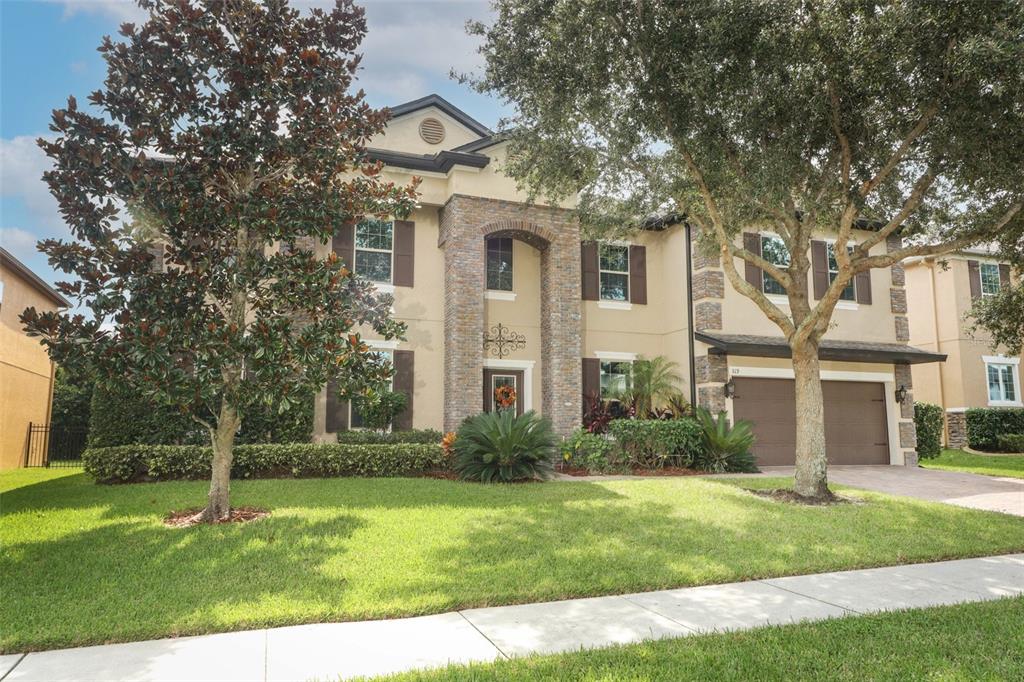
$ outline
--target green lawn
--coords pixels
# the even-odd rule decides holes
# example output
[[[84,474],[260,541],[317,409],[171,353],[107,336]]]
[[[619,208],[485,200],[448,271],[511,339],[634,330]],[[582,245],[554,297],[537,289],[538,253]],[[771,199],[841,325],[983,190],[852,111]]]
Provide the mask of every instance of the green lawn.
[[[309,622],[378,618],[442,612],[456,608],[550,600],[1024,550],[1024,519],[864,492],[853,493],[865,503],[825,507],[801,507],[756,497],[739,486],[768,487],[789,484],[785,480],[678,478],[636,481],[558,482],[512,486],[475,484],[426,479],[326,479],[242,481],[233,483],[233,503],[271,508],[272,517],[251,523],[171,530],[160,522],[168,511],[201,504],[208,484],[199,481],[97,487],[84,476],[41,471],[0,473],[0,525],[0,648],[13,651]]]
[[[1024,455],[1014,456],[990,456],[973,454],[960,450],[948,450],[944,450],[939,457],[932,459],[924,459],[920,461],[921,467],[1005,477],[1024,478]]]
[[[809,624],[779,626],[744,632],[675,639],[577,653],[516,659],[497,663],[406,674],[389,679],[426,682],[503,680],[509,682],[552,679],[673,681],[680,680],[926,680],[1020,680],[1024,664],[1024,597],[997,601],[840,619]]]

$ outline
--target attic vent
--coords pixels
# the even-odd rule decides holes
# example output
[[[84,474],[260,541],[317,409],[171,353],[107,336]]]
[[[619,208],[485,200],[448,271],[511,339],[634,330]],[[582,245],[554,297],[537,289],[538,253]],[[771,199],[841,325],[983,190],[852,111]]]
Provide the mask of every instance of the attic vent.
[[[424,118],[419,125],[419,132],[422,139],[430,144],[438,144],[444,140],[445,136],[445,129],[442,123],[438,120],[434,118]]]

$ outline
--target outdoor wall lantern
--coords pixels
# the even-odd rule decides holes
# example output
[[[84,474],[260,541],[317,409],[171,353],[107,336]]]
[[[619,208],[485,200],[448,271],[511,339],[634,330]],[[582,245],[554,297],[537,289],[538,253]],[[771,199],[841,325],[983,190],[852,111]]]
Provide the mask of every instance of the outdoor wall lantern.
[[[901,384],[895,392],[895,398],[898,404],[903,404],[907,397],[907,390],[905,386]]]
[[[732,379],[731,379],[723,385],[724,395],[726,399],[732,399],[735,395],[735,385]]]

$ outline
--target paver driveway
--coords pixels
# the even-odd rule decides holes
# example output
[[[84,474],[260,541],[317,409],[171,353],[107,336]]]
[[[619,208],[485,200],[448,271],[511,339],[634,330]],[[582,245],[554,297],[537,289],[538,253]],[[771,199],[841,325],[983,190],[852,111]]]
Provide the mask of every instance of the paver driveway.
[[[977,509],[1001,512],[1024,517],[1024,479],[997,477],[974,474],[897,466],[866,466],[830,465],[828,469],[829,480],[836,483],[896,495],[900,495]],[[762,467],[763,474],[771,476],[792,476],[794,467]]]

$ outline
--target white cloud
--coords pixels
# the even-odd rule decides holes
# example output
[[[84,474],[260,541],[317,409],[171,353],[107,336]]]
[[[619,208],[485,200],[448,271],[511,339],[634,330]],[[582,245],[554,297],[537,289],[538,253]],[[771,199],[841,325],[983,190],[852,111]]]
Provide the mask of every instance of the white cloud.
[[[38,146],[34,136],[18,136],[13,138],[0,139],[0,192],[3,196],[21,199],[28,211],[42,222],[61,222],[57,210],[57,203],[50,193],[49,188],[42,179],[43,172],[51,168],[52,162]]]
[[[132,0],[48,0],[47,1],[60,3],[64,7],[63,16],[66,20],[78,14],[89,14],[106,16],[119,22],[131,22],[140,23],[145,21],[147,14]]]
[[[6,249],[20,259],[25,260],[27,256],[36,254],[36,244],[38,240],[36,235],[17,227],[2,227],[0,230],[0,246]]]

